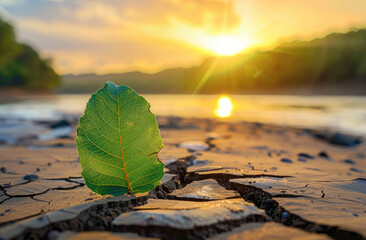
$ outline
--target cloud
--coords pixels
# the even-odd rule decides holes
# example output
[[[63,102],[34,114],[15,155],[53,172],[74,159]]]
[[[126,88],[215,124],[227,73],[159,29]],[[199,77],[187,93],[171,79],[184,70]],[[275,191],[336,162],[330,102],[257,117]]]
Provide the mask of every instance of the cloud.
[[[174,15],[178,19],[196,27],[203,28],[211,32],[216,33],[224,31],[229,31],[238,27],[241,21],[240,17],[235,11],[233,1],[223,0],[203,0],[199,1],[193,0],[160,0],[163,2],[168,3],[167,8],[170,13],[169,15]]]
[[[126,69],[129,64],[130,69],[134,67],[151,71],[161,69],[163,65],[189,65],[196,60],[188,61],[188,59],[200,59],[200,53],[205,52],[202,48],[207,41],[207,36],[211,34],[218,34],[222,32],[223,26],[227,26],[226,30],[229,31],[240,24],[240,19],[234,12],[232,1],[220,0],[204,0],[200,1],[186,0],[183,4],[180,0],[172,1],[160,0],[150,1],[146,0],[134,1],[117,1],[111,0],[102,2],[97,0],[81,1],[72,1],[68,0],[48,2],[40,0],[35,0],[32,6],[27,2],[17,8],[14,12],[17,25],[20,29],[20,36],[22,40],[31,42],[39,49],[54,57],[57,68],[64,72],[87,71],[100,71],[113,69],[117,71],[117,61],[121,69]],[[98,64],[92,57],[97,58],[102,58],[102,63]],[[110,60],[116,58],[113,63],[108,63],[107,52]],[[179,52],[181,58],[175,59]],[[85,59],[80,61],[75,59]],[[163,52],[166,56],[162,57]]]
[[[274,1],[262,0],[142,0],[135,1],[127,0],[27,0],[0,0],[0,14],[5,15],[14,22],[20,40],[31,43],[45,55],[53,57],[57,68],[63,73],[118,71],[139,69],[150,71],[156,71],[168,66],[189,66],[199,62],[202,56],[208,52],[205,48],[218,35],[225,33],[234,36],[254,38],[258,43],[271,45],[283,37],[301,34],[311,35],[334,28],[349,25],[353,23],[366,23],[366,4],[365,0],[354,0],[351,5],[346,3],[342,0],[310,0],[306,2],[298,0],[291,1],[283,0]]]

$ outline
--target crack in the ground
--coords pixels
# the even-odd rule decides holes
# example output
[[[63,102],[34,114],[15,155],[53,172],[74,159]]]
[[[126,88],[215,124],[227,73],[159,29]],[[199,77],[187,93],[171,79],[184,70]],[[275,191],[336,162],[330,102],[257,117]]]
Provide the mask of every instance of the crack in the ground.
[[[274,197],[305,197],[300,195],[273,195],[254,186],[229,181],[236,178],[254,178],[267,177],[286,178],[292,176],[286,176],[265,174],[247,175],[248,174],[239,175],[224,173],[216,173],[200,175],[199,172],[187,173],[188,166],[192,165],[196,158],[194,154],[180,159],[175,162],[168,165],[169,173],[177,174],[178,178],[174,177],[170,180],[160,185],[143,197],[132,199],[126,202],[109,202],[93,205],[77,214],[73,219],[61,220],[53,223],[47,215],[45,216],[51,224],[37,229],[27,229],[20,234],[17,238],[34,239],[45,238],[48,232],[55,230],[60,232],[65,230],[80,231],[93,231],[97,230],[137,232],[142,235],[147,236],[160,237],[168,239],[175,239],[184,236],[188,239],[200,239],[230,230],[244,223],[253,222],[262,222],[269,221],[264,216],[254,215],[248,218],[237,220],[230,219],[226,221],[203,227],[196,227],[190,230],[181,230],[164,227],[150,226],[143,227],[139,226],[117,229],[112,228],[112,221],[122,213],[133,210],[133,206],[143,205],[147,203],[148,198],[183,200],[183,198],[173,197],[169,194],[175,190],[181,188],[194,181],[209,179],[214,179],[222,186],[228,190],[234,190],[238,192],[244,200],[254,203],[259,209],[264,209],[266,214],[276,222],[283,224],[289,227],[296,227],[310,232],[319,233],[325,233],[336,240],[341,239],[364,239],[360,234],[344,230],[336,226],[331,226],[319,224],[306,220],[280,206],[277,201],[273,200]],[[68,189],[82,186],[85,184],[72,180],[80,177],[69,177],[70,178],[47,179],[50,180],[62,180],[80,184]],[[13,223],[18,221],[44,214],[41,212],[34,215],[15,220],[6,224]],[[208,199],[190,199],[184,198],[184,200],[193,201],[211,201]],[[4,188],[0,186],[0,190],[4,191],[5,195],[8,196]],[[26,196],[34,197],[41,194],[34,194]],[[65,190],[65,188],[54,188],[54,190]],[[71,213],[66,209],[59,212]],[[283,218],[285,212],[287,217]],[[17,197],[22,195],[10,196]]]
[[[76,183],[78,184],[73,186],[67,187],[59,187],[49,188],[41,192],[34,193],[28,194],[20,194],[12,195],[6,192],[9,187],[6,187],[6,188],[1,185],[0,186],[0,191],[2,191],[4,195],[8,197],[8,198],[0,202],[0,204],[4,203],[4,202],[9,200],[13,198],[28,197],[32,198],[33,200],[33,197],[41,195],[46,193],[51,190],[71,190],[80,187],[82,187],[86,184],[71,180],[73,179],[69,177],[69,178],[49,179],[43,179],[46,180],[63,180],[70,183]],[[24,184],[19,184],[15,185],[12,185],[12,187],[15,186],[22,185]],[[29,183],[33,181],[30,181],[26,183]],[[5,224],[7,223],[2,223]]]
[[[146,204],[148,198],[167,198],[169,193],[173,192],[176,189],[181,188],[180,182],[175,176],[172,179],[158,186],[147,195],[123,201],[114,200],[112,198],[105,203],[92,205],[94,204],[90,202],[91,206],[77,214],[71,219],[60,220],[56,222],[53,221],[46,215],[39,218],[45,217],[50,223],[46,226],[35,229],[33,228],[28,228],[23,231],[17,236],[11,239],[46,239],[47,233],[53,230],[59,231],[70,230],[79,232],[80,231],[94,231],[98,230],[103,231],[110,231],[113,219],[120,215],[121,213],[133,210],[133,207]],[[44,209],[39,213],[17,219],[0,224],[0,226],[10,225],[14,223],[44,214]],[[74,181],[71,179],[75,179],[78,177],[71,177],[69,178],[65,178],[51,179],[54,180]],[[66,209],[58,210],[58,212],[69,214],[75,214],[75,213]],[[84,186],[83,183],[75,182],[81,184],[68,188],[69,189]],[[46,192],[50,190],[65,190],[65,188],[52,188],[45,191]],[[25,195],[32,198],[40,194]],[[0,189],[5,192],[0,185]],[[22,195],[16,195],[16,197],[20,197]]]
[[[309,232],[320,233],[324,233],[333,238],[337,240],[350,239],[364,239],[363,236],[355,232],[345,230],[337,226],[333,226],[324,224],[319,224],[306,220],[299,216],[290,212],[283,207],[276,201],[271,198],[275,197],[259,188],[250,185],[246,185],[227,181],[222,181],[218,175],[216,179],[219,184],[229,190],[234,190],[238,191],[245,200],[249,202],[253,202],[258,208],[265,210],[266,214],[272,218],[276,222],[281,223],[287,226],[299,228]],[[283,218],[285,212],[287,217]]]
[[[169,195],[167,199],[171,200],[184,201],[202,202],[208,202],[212,201],[225,200],[236,199],[241,198],[240,196],[226,197],[228,198],[219,199],[215,199],[201,198],[185,197],[180,197]]]
[[[8,225],[24,220],[34,217],[42,215],[44,212],[43,208],[42,210],[41,208],[40,212],[30,215],[15,219],[7,222],[1,223],[0,222],[0,227],[5,226],[3,225]]]
[[[8,184],[0,185],[1,186],[4,188],[8,188],[17,186],[22,185],[29,184],[27,183],[33,182],[31,180],[27,180],[24,182],[12,185]]]
[[[245,175],[247,174],[240,175],[224,173],[216,173],[200,175],[199,173],[195,172],[187,173],[187,168],[194,157],[193,155],[188,157],[188,160],[184,158],[172,163],[167,166],[171,173],[178,174],[182,182],[183,187],[192,182],[209,179],[214,179],[222,186],[228,190],[233,190],[238,192],[244,200],[254,203],[259,208],[265,210],[265,213],[276,222],[283,224],[289,227],[299,228],[309,232],[318,233],[324,233],[336,240],[350,239],[353,240],[366,239],[358,233],[342,229],[341,227],[322,224],[318,224],[314,222],[308,221],[297,215],[292,213],[284,208],[276,201],[271,198],[277,197],[287,197],[291,198],[302,197],[308,197],[308,196],[285,194],[287,195],[273,195],[257,187],[240,183],[230,182],[231,179],[246,178],[274,177],[279,178],[287,178],[293,176],[285,176],[265,174],[251,175]]]
[[[6,184],[0,185],[0,187],[7,188],[13,187],[21,185],[24,185],[30,183],[34,181],[42,180],[59,181],[63,181],[61,180],[72,183],[76,183],[86,185],[83,183],[81,183],[77,181],[71,179],[79,179],[83,177],[79,176],[81,177],[70,177],[72,176],[65,178],[42,178],[35,180],[27,180],[24,182],[23,182],[16,184],[12,185],[10,184]]]
[[[312,198],[316,199],[313,197],[302,195],[286,194],[274,194],[273,193],[272,198],[297,198],[301,197],[306,198]]]
[[[46,225],[41,224],[33,226],[30,223],[30,226],[17,226],[21,229],[17,235],[6,239],[47,239],[47,234],[51,231],[55,231],[60,232],[68,230],[80,232],[81,231],[94,231],[98,230],[103,231],[111,231],[111,224],[113,219],[121,214],[121,213],[133,210],[133,207],[146,204],[148,197],[146,196],[142,196],[140,197],[132,198],[125,200],[117,200],[109,199],[111,200],[104,199],[94,203],[90,203],[90,206],[77,212],[66,209],[53,212],[50,212],[56,214],[56,218],[44,215],[33,221],[48,222]],[[14,220],[6,223],[8,225],[19,221],[38,216],[43,215],[44,211],[39,212],[39,213]],[[58,213],[61,217],[57,217]],[[66,217],[62,216],[66,214]]]
[[[270,177],[275,178],[293,178],[293,176],[282,175],[262,174],[240,174],[222,173],[216,173],[200,175],[199,172],[189,172],[185,177],[185,182],[186,182],[190,183],[189,180],[191,177],[192,176],[197,176],[202,177],[202,178],[198,180],[211,179],[215,179],[215,176],[218,174],[224,179],[233,179],[252,178]]]

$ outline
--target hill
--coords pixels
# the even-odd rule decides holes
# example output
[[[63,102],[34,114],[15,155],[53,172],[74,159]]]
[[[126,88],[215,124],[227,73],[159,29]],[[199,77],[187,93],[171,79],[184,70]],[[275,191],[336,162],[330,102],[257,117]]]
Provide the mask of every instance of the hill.
[[[1,51],[0,60],[0,88],[19,87],[29,90],[52,90],[60,84],[60,78],[51,66],[50,60],[42,59],[37,52],[31,46],[21,43],[17,43],[13,28],[10,24],[4,21],[0,17],[0,53]]]
[[[60,90],[64,92],[93,92],[107,80],[127,85],[142,93],[162,93],[166,94],[177,93],[183,93],[187,94],[194,93],[214,94],[229,93],[233,94],[252,93],[297,93],[330,94],[366,94],[366,28],[345,33],[333,33],[321,38],[308,41],[297,41],[281,44],[270,51],[260,51],[228,57],[214,57],[207,59],[199,66],[188,68],[177,68],[169,69],[153,74],[149,74],[138,72],[132,72],[117,74],[97,75],[93,74],[79,75],[69,75],[63,76],[63,86]]]

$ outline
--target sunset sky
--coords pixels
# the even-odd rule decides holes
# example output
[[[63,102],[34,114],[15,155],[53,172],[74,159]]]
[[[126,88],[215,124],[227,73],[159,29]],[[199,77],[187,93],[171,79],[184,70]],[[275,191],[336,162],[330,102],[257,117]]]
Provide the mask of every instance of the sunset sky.
[[[366,0],[309,0],[305,1],[295,0],[143,0],[0,0],[0,15],[15,24],[18,40],[29,43],[41,52],[42,56],[52,58],[56,69],[60,74],[75,73],[114,73],[135,70],[147,72],[155,72],[168,67],[189,67],[201,63],[203,59],[210,55],[230,54],[241,50],[256,47],[268,48],[283,40],[306,39],[321,36],[333,31],[346,31],[353,27],[366,27]],[[223,47],[226,43],[230,48]]]

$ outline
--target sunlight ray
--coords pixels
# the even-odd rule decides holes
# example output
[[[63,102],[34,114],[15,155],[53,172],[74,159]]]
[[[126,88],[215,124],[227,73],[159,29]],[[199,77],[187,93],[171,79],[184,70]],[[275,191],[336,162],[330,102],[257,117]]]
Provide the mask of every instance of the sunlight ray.
[[[201,79],[192,93],[193,94],[199,93],[199,92],[206,83],[209,78],[212,74],[216,67],[218,63],[219,59],[215,59],[214,61]]]

